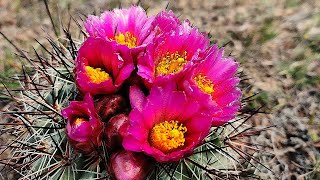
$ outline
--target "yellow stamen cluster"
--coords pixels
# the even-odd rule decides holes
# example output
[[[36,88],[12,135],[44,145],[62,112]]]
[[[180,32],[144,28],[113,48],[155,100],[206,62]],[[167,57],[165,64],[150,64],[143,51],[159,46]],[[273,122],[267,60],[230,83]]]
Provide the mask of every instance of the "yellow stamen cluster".
[[[166,55],[165,55],[160,58],[160,62],[158,64],[156,68],[156,75],[166,75],[171,73],[175,73],[173,74],[180,72],[183,68],[184,66],[187,62],[186,57],[187,59],[187,52],[185,51],[181,56],[178,52],[174,53],[171,54],[167,52]]]
[[[214,92],[214,85],[211,80],[210,81],[207,77],[200,74],[196,76],[195,75],[194,79],[196,83],[200,90],[208,94],[212,94],[210,93]]]
[[[152,146],[160,150],[165,153],[168,153],[184,145],[185,141],[185,139],[184,135],[187,131],[187,128],[182,124],[179,125],[178,121],[171,120],[173,121],[165,121],[154,126],[151,131],[149,139]]]
[[[74,122],[73,126],[75,127],[73,128],[76,128],[80,126],[85,120],[86,119],[81,118],[77,118]]]
[[[90,79],[91,82],[98,84],[110,79],[110,77],[108,73],[104,71],[100,68],[94,68],[90,66],[87,66],[85,67],[86,73]]]
[[[125,34],[120,33],[116,36],[114,38],[115,41],[119,44],[125,45],[130,48],[133,48],[137,46],[137,40],[130,32],[126,32]]]

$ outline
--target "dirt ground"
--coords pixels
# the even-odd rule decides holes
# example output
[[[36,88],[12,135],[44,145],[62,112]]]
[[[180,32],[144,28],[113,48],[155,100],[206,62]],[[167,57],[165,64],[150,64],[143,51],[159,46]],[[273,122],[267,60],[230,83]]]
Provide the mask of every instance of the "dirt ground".
[[[271,125],[277,126],[265,132],[252,140],[263,146],[260,159],[265,165],[271,168],[273,172],[263,170],[256,172],[264,179],[302,179],[306,178],[315,179],[320,179],[320,49],[320,1],[316,0],[199,0],[192,1],[181,0],[169,2],[169,7],[182,19],[187,18],[202,31],[211,33],[213,41],[221,45],[229,42],[226,48],[226,53],[230,53],[241,63],[243,71],[251,78],[248,82],[249,88],[244,91],[248,93],[261,92],[250,106],[255,107],[265,104],[269,114],[256,115],[253,119],[253,123],[257,126],[265,127]],[[50,20],[47,15],[43,1],[39,0],[0,0],[0,31],[5,34],[13,41],[28,51],[37,46],[35,38],[44,43],[46,32],[52,33]],[[51,0],[49,4],[54,17],[59,14],[63,15],[59,19],[55,17],[54,21],[59,22],[68,19],[68,12],[74,16],[90,14],[94,12],[100,12],[118,6],[119,0],[93,0],[89,1],[63,0]],[[21,70],[19,62],[13,53],[13,48],[0,35],[0,79],[9,87],[17,87],[16,83],[7,79]],[[141,1],[143,6],[148,8],[148,14],[155,14],[165,8],[169,1],[155,1]],[[5,110],[8,102],[5,97],[0,95],[0,109]],[[122,6],[126,7],[132,1],[121,1]],[[0,91],[4,86],[0,85]]]

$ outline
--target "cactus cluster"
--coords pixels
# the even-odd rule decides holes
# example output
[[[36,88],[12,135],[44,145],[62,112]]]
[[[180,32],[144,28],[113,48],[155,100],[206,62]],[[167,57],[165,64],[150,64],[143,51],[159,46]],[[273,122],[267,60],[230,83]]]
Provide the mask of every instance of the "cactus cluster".
[[[101,17],[90,16],[84,25],[88,33],[83,33],[85,41],[75,40],[68,30],[64,29],[64,36],[59,41],[49,37],[50,48],[40,44],[42,51],[36,50],[31,54],[18,49],[18,55],[28,61],[28,65],[23,66],[23,73],[15,78],[20,84],[20,89],[7,89],[6,95],[10,97],[15,104],[10,111],[2,112],[7,121],[0,124],[8,130],[13,138],[8,139],[1,153],[10,151],[10,157],[0,160],[3,165],[1,172],[25,179],[209,179],[250,177],[257,178],[254,174],[259,167],[268,169],[254,157],[259,150],[258,145],[251,144],[250,138],[264,130],[246,125],[247,121],[261,109],[245,110],[245,105],[252,97],[243,98],[237,86],[243,73],[235,74],[237,63],[230,57],[223,58],[223,51],[216,45],[210,45],[209,39],[186,21],[182,22],[170,11],[165,10],[155,17],[147,17],[141,7],[134,6],[127,9],[117,9],[105,12]],[[229,82],[219,89],[219,83],[224,77]],[[192,47],[184,44],[193,42]],[[120,23],[126,21],[128,26]]]

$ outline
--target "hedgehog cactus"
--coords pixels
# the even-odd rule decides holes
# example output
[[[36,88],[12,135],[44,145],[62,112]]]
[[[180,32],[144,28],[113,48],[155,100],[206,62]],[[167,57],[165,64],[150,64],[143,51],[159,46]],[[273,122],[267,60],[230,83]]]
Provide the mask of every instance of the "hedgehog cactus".
[[[36,51],[32,57],[19,50],[20,55],[29,61],[30,65],[26,66],[22,76],[16,78],[22,84],[16,96],[8,89],[7,93],[16,103],[14,110],[2,113],[8,115],[11,122],[3,123],[16,138],[7,142],[5,151],[11,150],[11,157],[0,161],[4,165],[5,170],[25,179],[204,179],[252,176],[259,161],[251,155],[258,149],[250,147],[249,137],[260,132],[253,127],[249,127],[243,124],[258,110],[251,113],[241,113],[241,92],[237,86],[240,80],[236,75],[238,65],[233,58],[224,56],[223,50],[216,45],[211,45],[208,37],[186,21],[181,22],[172,11],[165,10],[155,16],[147,16],[145,11],[139,6],[133,6],[127,9],[117,9],[105,12],[100,16],[89,16],[84,25],[89,36],[85,38],[84,42],[76,43],[66,28],[64,32],[67,40],[63,42],[50,39],[51,49],[42,46],[44,54],[40,54]]]

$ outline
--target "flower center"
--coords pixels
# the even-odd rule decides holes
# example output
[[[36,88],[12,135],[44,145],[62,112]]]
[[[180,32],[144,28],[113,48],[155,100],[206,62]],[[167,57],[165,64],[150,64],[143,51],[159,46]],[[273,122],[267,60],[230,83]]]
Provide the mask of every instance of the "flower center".
[[[114,39],[118,44],[125,45],[130,48],[133,48],[137,46],[137,39],[129,32],[124,33],[126,34],[119,33],[119,35],[115,36]]]
[[[110,79],[110,75],[106,72],[104,71],[100,68],[94,68],[90,66],[87,66],[85,67],[86,73],[90,79],[91,81],[92,82],[98,84]]]
[[[84,121],[85,123],[85,119],[83,118],[78,118],[74,121],[73,126],[75,128],[76,128],[80,126]]]
[[[170,73],[174,73],[175,74],[181,71],[187,62],[186,57],[187,59],[187,52],[185,51],[182,55],[178,54],[178,52],[171,54],[168,53],[168,52],[160,58],[160,62],[158,64],[156,68],[156,75],[166,75]]]
[[[203,76],[200,74],[196,76],[195,75],[194,79],[196,83],[196,84],[200,90],[208,94],[212,94],[210,93],[214,92],[214,85],[211,80],[210,80],[205,76]]]
[[[178,121],[171,120],[173,121],[165,121],[154,126],[151,131],[150,136],[150,144],[154,147],[160,150],[165,153],[168,153],[184,145],[185,141],[185,139],[184,135],[187,131],[187,128],[182,124],[178,125]]]

